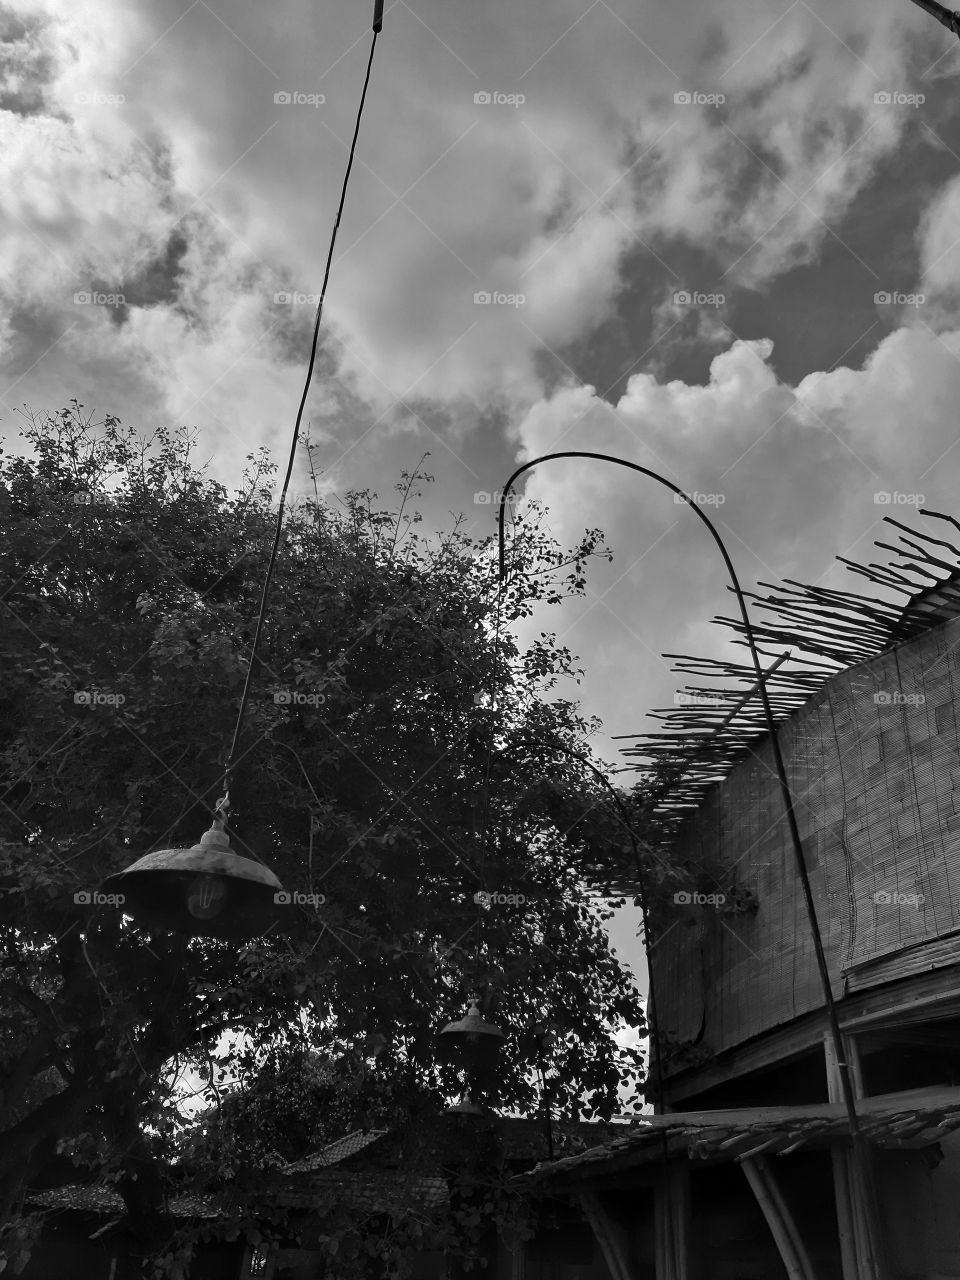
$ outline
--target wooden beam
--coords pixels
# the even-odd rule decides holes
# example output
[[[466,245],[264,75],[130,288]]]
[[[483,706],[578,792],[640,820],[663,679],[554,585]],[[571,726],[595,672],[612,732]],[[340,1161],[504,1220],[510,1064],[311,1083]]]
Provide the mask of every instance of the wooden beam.
[[[741,1165],[775,1241],[789,1280],[817,1280],[807,1253],[792,1215],[776,1183],[771,1170],[765,1158],[760,1155],[742,1160]]]
[[[815,1010],[749,1042],[718,1054],[712,1062],[700,1068],[688,1069],[671,1079],[665,1068],[664,1092],[667,1107],[684,1111],[683,1100],[706,1092],[733,1079],[794,1059],[818,1047],[827,1025],[823,1010]],[[931,1018],[935,1017],[937,1006],[960,1000],[960,965],[952,962],[934,970],[898,980],[895,985],[856,993],[837,1002],[841,1029],[861,1029],[872,1023],[876,1026],[915,1009],[920,1001],[929,1008]]]
[[[841,1024],[843,1030],[855,1031],[877,1030],[892,1026],[903,1025],[919,1021],[935,1021],[939,1017],[950,1018],[960,1016],[960,988],[956,976],[952,975],[944,990],[933,995],[898,1002],[884,1009],[854,1017],[842,1019]]]
[[[581,1209],[599,1244],[612,1280],[635,1280],[635,1274],[631,1266],[629,1240],[626,1230],[611,1216],[598,1193],[584,1189],[576,1193]]]

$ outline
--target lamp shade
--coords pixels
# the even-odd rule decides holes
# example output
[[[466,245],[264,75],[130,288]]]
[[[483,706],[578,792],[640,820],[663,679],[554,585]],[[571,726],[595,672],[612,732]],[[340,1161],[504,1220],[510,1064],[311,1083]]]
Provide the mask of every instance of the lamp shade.
[[[468,1090],[460,1101],[445,1108],[444,1114],[450,1116],[457,1116],[462,1115],[480,1117],[488,1117],[494,1114],[490,1109],[473,1101]]]
[[[470,996],[467,1015],[458,1021],[447,1024],[440,1032],[438,1038],[438,1058],[447,1063],[454,1063],[469,1071],[483,1074],[492,1070],[495,1065],[499,1049],[506,1039],[505,1033],[497,1026],[484,1020],[478,1011],[479,997]]]
[[[189,849],[164,849],[143,856],[126,869],[107,878],[100,887],[102,892],[121,896],[120,909],[148,929],[159,931],[237,940],[259,936],[281,920],[283,909],[276,900],[283,887],[274,873],[260,863],[234,853],[219,820],[201,838],[200,842]]]

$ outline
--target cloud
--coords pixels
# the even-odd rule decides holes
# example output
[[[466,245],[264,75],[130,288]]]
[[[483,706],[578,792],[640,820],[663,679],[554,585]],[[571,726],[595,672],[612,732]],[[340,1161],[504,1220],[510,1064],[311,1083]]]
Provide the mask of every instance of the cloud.
[[[849,204],[918,125],[915,109],[875,102],[875,93],[911,89],[940,36],[895,0],[872,6],[722,0],[705,16],[691,1],[626,13],[607,3],[515,6],[503,0],[455,14],[438,0],[392,7],[378,52],[325,306],[319,362],[306,417],[325,446],[323,483],[384,484],[429,447],[451,494],[437,510],[503,482],[514,455],[576,447],[629,456],[708,496],[746,578],[829,572],[833,555],[867,545],[879,515],[871,497],[878,489],[935,491],[953,464],[950,420],[957,347],[951,319],[953,182],[938,195],[919,233],[941,311],[900,309],[899,324],[861,370],[818,371],[791,387],[777,378],[765,336],[741,342],[729,331],[730,293],[744,286],[769,290],[796,264],[813,262]],[[244,454],[265,441],[283,455],[303,376],[369,38],[354,10],[324,12],[299,0],[279,25],[262,6],[35,2],[8,7],[10,109],[0,112],[0,211],[6,231],[0,251],[0,399],[53,407],[75,396],[140,425],[194,423],[224,482],[236,482]],[[626,731],[675,687],[657,654],[702,640],[705,617],[730,610],[718,562],[689,511],[626,476],[557,462],[530,481],[561,535],[602,524],[621,557],[574,624],[580,651],[599,655],[598,700],[614,731]],[[570,372],[594,331],[629,312],[653,312],[652,351],[614,405]],[[714,355],[705,386],[664,379],[671,354],[685,346]],[[610,675],[640,662],[649,669],[623,697]],[[725,303],[678,304],[682,289],[724,292]],[[76,291],[123,295],[115,305],[74,304]],[[277,92],[323,97],[322,103],[274,102]]]
[[[52,76],[52,59],[50,51],[44,47],[42,19],[29,15],[19,15],[0,8],[0,110],[31,116],[44,108],[44,88]]]
[[[875,560],[874,540],[890,536],[882,518],[891,515],[910,524],[919,505],[952,511],[960,461],[952,406],[960,399],[960,330],[936,334],[920,324],[889,333],[862,368],[812,373],[792,388],[778,380],[770,365],[774,346],[767,340],[737,341],[713,359],[706,386],[659,382],[652,374],[634,375],[616,405],[607,404],[591,387],[565,386],[533,407],[516,431],[522,460],[563,449],[613,454],[656,471],[692,495],[721,533],[744,587],[793,577],[857,591],[863,587],[834,557]],[[664,652],[745,659],[720,629],[707,625],[714,614],[730,616],[733,608],[723,564],[702,523],[653,481],[600,462],[565,460],[546,463],[528,473],[526,494],[550,508],[550,529],[566,546],[588,526],[601,526],[616,554],[613,566],[596,566],[585,602],[565,607],[560,639],[589,660],[581,696],[603,718],[608,735],[652,730],[647,709],[671,705],[674,690],[684,684],[659,657]],[[545,625],[540,615],[529,622],[527,640]]]
[[[764,285],[795,264],[814,260],[828,229],[915,120],[915,113],[875,105],[875,90],[909,86],[920,48],[934,43],[929,30],[892,0],[865,12],[851,0],[823,12],[801,0],[785,11],[765,0],[714,5],[708,24],[690,2],[625,13],[607,3],[520,7],[498,0],[477,17],[428,1],[393,6],[380,46],[326,306],[324,339],[348,395],[369,409],[359,420],[409,421],[413,401],[445,415],[456,452],[492,411],[517,417],[544,393],[544,353],[559,357],[613,315],[628,281],[625,263],[635,253],[682,285],[684,245],[708,250],[732,284]],[[19,310],[60,312],[63,329],[78,323],[70,299],[79,287],[128,284],[126,308],[92,331],[103,344],[94,362],[114,365],[113,385],[132,388],[117,412],[138,416],[146,409],[140,363],[152,365],[150,411],[184,412],[177,370],[159,377],[162,351],[136,353],[134,334],[165,345],[184,333],[179,310],[205,297],[207,317],[190,327],[192,387],[203,393],[233,360],[236,404],[264,402],[244,355],[259,323],[264,364],[297,364],[310,317],[292,327],[275,313],[276,290],[317,294],[357,102],[367,36],[354,11],[324,13],[299,0],[281,27],[262,8],[73,2],[20,0],[7,8],[7,85],[12,109],[0,113],[6,241],[0,260],[6,300],[1,316],[16,378],[40,359],[22,390],[60,400],[72,393],[64,340],[48,351],[24,349],[38,323],[29,321],[16,341]],[[701,316],[686,340],[719,345],[717,319]],[[277,90],[324,96],[319,106],[274,103]],[[205,413],[198,420],[217,439],[226,402]],[[674,101],[677,92],[726,96],[719,106]],[[482,291],[525,299],[484,308],[473,300]],[[119,323],[127,339],[109,348]]]
[[[918,237],[921,259],[921,274],[917,289],[925,294],[924,317],[933,325],[938,326],[957,320],[960,301],[960,237],[957,233],[957,218],[960,213],[960,179],[951,179],[936,194],[925,209],[918,231]]]

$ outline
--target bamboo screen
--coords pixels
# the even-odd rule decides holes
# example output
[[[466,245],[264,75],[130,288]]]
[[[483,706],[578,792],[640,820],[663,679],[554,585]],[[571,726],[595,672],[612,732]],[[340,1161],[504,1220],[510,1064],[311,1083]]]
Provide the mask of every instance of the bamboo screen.
[[[960,623],[957,619],[831,678],[779,731],[835,994],[959,958],[937,941],[960,931],[960,747],[955,709],[960,695]],[[719,892],[739,883],[755,890],[760,904],[755,914],[729,914],[715,906],[703,907],[698,917],[684,909],[661,929],[652,954],[662,1031],[716,1053],[823,1005],[813,945],[769,746],[764,743],[707,794],[698,811],[678,830],[677,852],[713,875]]]

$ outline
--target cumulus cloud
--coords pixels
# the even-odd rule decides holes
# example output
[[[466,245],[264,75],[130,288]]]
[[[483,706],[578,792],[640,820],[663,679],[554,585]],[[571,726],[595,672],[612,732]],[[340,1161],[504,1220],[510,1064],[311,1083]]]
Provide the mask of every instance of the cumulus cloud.
[[[641,16],[601,1],[586,10],[573,0],[544,9],[494,2],[478,18],[429,1],[393,6],[381,44],[326,312],[325,338],[345,388],[377,418],[409,415],[411,398],[432,403],[468,433],[492,410],[517,416],[543,393],[543,351],[562,352],[612,316],[625,283],[624,261],[639,251],[680,281],[679,244],[707,247],[731,283],[759,284],[816,255],[827,231],[910,123],[909,112],[876,107],[876,90],[908,86],[918,54],[933,38],[894,0],[864,10],[850,0],[823,13],[803,0],[783,12],[769,0],[714,5],[707,24],[694,4],[652,6]],[[274,293],[285,288],[316,294],[356,105],[366,36],[353,11],[324,13],[299,0],[281,27],[263,8],[102,3],[19,0],[7,7],[7,111],[2,111],[5,327],[23,306],[62,312],[62,328],[79,323],[68,299],[87,282],[131,282],[124,341],[100,359],[127,362],[112,381],[141,385],[135,335],[169,346],[182,338],[182,296],[204,288],[192,264],[215,280],[217,324],[191,328],[193,376],[205,389],[233,358],[235,379],[260,403],[244,354],[258,324],[264,362],[294,363],[302,348],[275,314]],[[25,388],[57,400],[69,393],[59,352],[27,351],[13,340],[15,377],[41,356]],[[166,292],[139,294],[136,285],[168,259],[174,238],[191,234],[223,246],[216,262],[182,247],[183,264]],[[185,410],[176,373],[153,379],[151,407],[174,415]],[[275,105],[278,89],[324,96],[320,106]],[[475,293],[524,296],[523,303],[478,307]],[[689,340],[721,341],[718,325],[704,320]],[[119,409],[138,416],[146,404],[134,391]],[[217,433],[218,410],[203,416],[200,424]],[[726,97],[719,106],[698,104],[696,94]]]
[[[938,191],[925,210],[918,231],[922,273],[916,290],[924,295],[922,314],[927,322],[937,326],[956,321],[960,307],[960,236],[957,231],[960,208],[960,180],[952,179]]]
[[[613,454],[653,469],[693,495],[721,533],[744,585],[792,577],[858,590],[859,583],[834,560],[837,555],[874,559],[873,541],[885,533],[884,515],[909,520],[921,502],[935,510],[953,510],[960,456],[950,407],[960,395],[960,331],[938,334],[919,324],[888,335],[862,368],[810,374],[793,387],[781,383],[769,365],[774,350],[769,340],[737,341],[713,359],[706,386],[660,382],[649,373],[633,376],[619,402],[611,406],[587,386],[566,386],[532,408],[517,430],[522,459],[574,449]],[[610,734],[654,729],[645,712],[669,705],[680,682],[660,658],[662,651],[734,657],[738,654],[722,631],[707,624],[713,614],[731,615],[732,607],[722,562],[699,520],[654,482],[601,462],[548,462],[530,472],[525,493],[550,507],[551,526],[562,540],[572,540],[585,525],[600,525],[617,554],[613,566],[596,570],[587,600],[566,610],[565,641],[591,660],[583,691],[585,701],[601,715]],[[543,625],[540,617],[530,622],[531,634]]]
[[[936,491],[953,464],[949,407],[956,397],[957,345],[949,299],[960,268],[952,238],[956,183],[939,193],[918,234],[938,311],[908,308],[864,368],[815,372],[792,387],[776,378],[770,341],[761,333],[744,342],[729,331],[731,290],[771,288],[785,271],[816,259],[837,220],[918,121],[914,109],[874,100],[877,93],[911,90],[940,33],[895,0],[871,6],[724,0],[705,13],[691,0],[624,10],[612,3],[486,4],[481,11],[397,0],[384,27],[332,274],[309,420],[326,444],[324,483],[384,483],[430,447],[456,502],[498,485],[488,468],[554,448],[593,448],[634,458],[719,501],[714,508],[747,577],[828,572],[831,556],[867,543],[876,520],[875,489]],[[299,393],[369,37],[352,8],[324,12],[297,0],[280,25],[264,7],[19,0],[6,6],[6,109],[0,110],[0,212],[6,229],[0,254],[0,399],[54,407],[75,394],[136,423],[196,423],[225,480],[235,481],[243,454],[263,441],[283,449]],[[529,485],[554,508],[560,535],[602,524],[625,555],[584,608],[579,649],[598,653],[602,680],[634,652],[663,679],[658,651],[701,639],[704,617],[729,605],[701,528],[664,493],[642,493],[628,477],[557,464]],[[629,309],[652,311],[652,351],[614,404],[570,373],[570,352]],[[640,674],[628,697],[599,696],[617,731],[638,724],[656,689]],[[715,355],[705,386],[666,380],[670,355],[686,347]],[[706,287],[727,300],[689,308],[676,294]],[[113,307],[73,303],[76,291],[124,295]],[[688,278],[692,253],[714,280]],[[312,95],[314,102],[274,102],[276,93]],[[638,283],[627,262],[646,263],[651,275]]]

